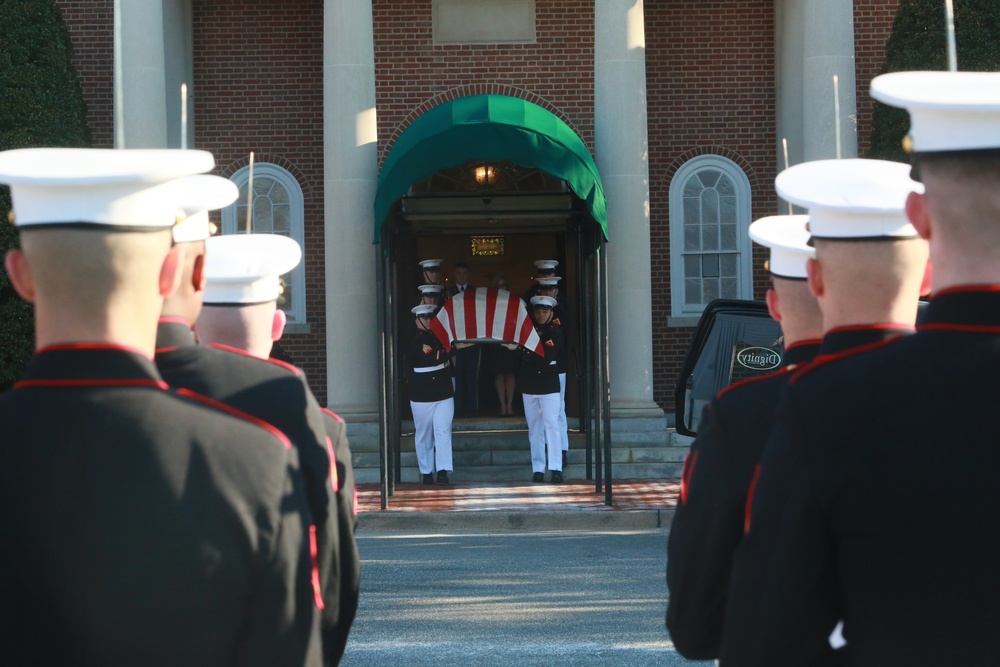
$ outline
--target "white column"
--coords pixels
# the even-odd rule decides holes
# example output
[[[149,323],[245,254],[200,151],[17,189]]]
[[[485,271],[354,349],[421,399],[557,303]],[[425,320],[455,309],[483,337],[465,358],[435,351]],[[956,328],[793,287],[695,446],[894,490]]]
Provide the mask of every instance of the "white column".
[[[163,0],[163,19],[165,42],[164,57],[167,147],[174,148],[181,148],[181,84],[187,84],[187,148],[194,148],[194,100],[198,92],[193,80],[193,28],[191,0]]]
[[[163,148],[167,146],[166,75],[163,0],[115,0],[115,145],[119,148]]]
[[[840,154],[843,159],[857,157],[857,144],[853,6],[852,0],[780,0],[776,5],[778,120],[779,144],[782,137],[789,139],[789,164],[812,160],[835,158],[837,154],[837,125],[840,130]],[[838,76],[838,93],[835,97],[833,75]],[[837,118],[835,100],[839,100],[839,118]],[[779,168],[783,168],[783,158],[779,156]]]
[[[377,247],[372,244],[374,221],[373,205],[377,181],[377,148],[373,32],[371,0],[324,0],[324,152],[327,373],[328,403],[332,409],[349,421],[374,421],[378,416],[377,346],[375,273]]]
[[[608,222],[610,241],[607,246],[609,305],[610,380],[612,417],[657,417],[663,414],[653,400],[651,294],[649,274],[650,262],[650,230],[644,22],[642,0],[595,0],[595,157],[608,201]]]

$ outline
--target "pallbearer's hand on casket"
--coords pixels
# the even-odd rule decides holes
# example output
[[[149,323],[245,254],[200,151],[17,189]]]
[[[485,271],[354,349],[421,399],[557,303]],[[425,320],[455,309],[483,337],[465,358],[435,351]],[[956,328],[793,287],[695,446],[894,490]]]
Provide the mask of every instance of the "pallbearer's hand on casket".
[[[516,350],[520,347],[518,344],[514,343],[503,343],[502,346],[507,349],[510,350]]]
[[[473,344],[474,343],[464,342],[455,342],[453,345],[454,348],[459,349],[464,349],[472,346]]]

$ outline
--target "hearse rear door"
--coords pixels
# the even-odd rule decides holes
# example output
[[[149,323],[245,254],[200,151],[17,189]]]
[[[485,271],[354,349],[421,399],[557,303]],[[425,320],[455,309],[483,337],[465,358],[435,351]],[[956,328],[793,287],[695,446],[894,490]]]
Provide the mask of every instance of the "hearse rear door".
[[[687,436],[696,436],[704,407],[723,389],[730,384],[771,372],[782,365],[783,353],[783,340],[779,323],[770,317],[765,303],[760,301],[730,300],[716,300],[707,305],[693,335],[675,390],[676,431]]]

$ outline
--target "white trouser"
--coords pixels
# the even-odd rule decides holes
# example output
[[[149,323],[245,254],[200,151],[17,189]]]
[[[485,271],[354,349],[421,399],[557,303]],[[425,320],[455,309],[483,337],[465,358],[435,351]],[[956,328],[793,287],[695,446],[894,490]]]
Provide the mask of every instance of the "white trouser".
[[[561,449],[566,452],[569,448],[568,433],[568,428],[565,405],[566,373],[559,373],[560,387],[560,409],[558,417],[558,426],[561,439]]]
[[[528,430],[533,472],[544,472],[546,465],[546,449],[547,447],[549,470],[562,471],[561,440],[559,436],[558,419],[560,401],[558,393],[541,395],[522,394]]]
[[[454,398],[449,398],[444,400],[433,402],[410,402],[415,428],[415,448],[419,467],[421,474],[429,474],[435,471],[452,471],[452,423],[454,415]]]

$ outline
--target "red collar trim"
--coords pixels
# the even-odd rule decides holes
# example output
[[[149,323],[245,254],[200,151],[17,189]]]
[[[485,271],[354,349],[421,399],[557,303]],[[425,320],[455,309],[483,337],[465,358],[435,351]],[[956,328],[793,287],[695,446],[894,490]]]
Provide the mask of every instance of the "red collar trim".
[[[814,345],[820,345],[822,341],[821,337],[816,339],[807,339],[798,341],[789,345],[785,348],[786,352],[793,349],[803,346]]]
[[[930,298],[932,299],[944,294],[955,293],[1000,292],[1000,285],[992,284],[973,284],[971,285],[959,285],[946,288],[932,293]]]
[[[968,333],[993,334],[1000,334],[1000,326],[978,325],[969,325],[945,323],[929,323],[918,326],[918,331],[952,331]]]
[[[850,325],[833,328],[826,332],[827,334],[837,332],[876,330],[915,330],[914,324],[894,323],[873,323],[875,324],[855,325]]]
[[[191,323],[184,318],[179,316],[162,316],[158,319],[158,323],[163,324],[172,323],[177,324],[181,324],[191,330]]]

